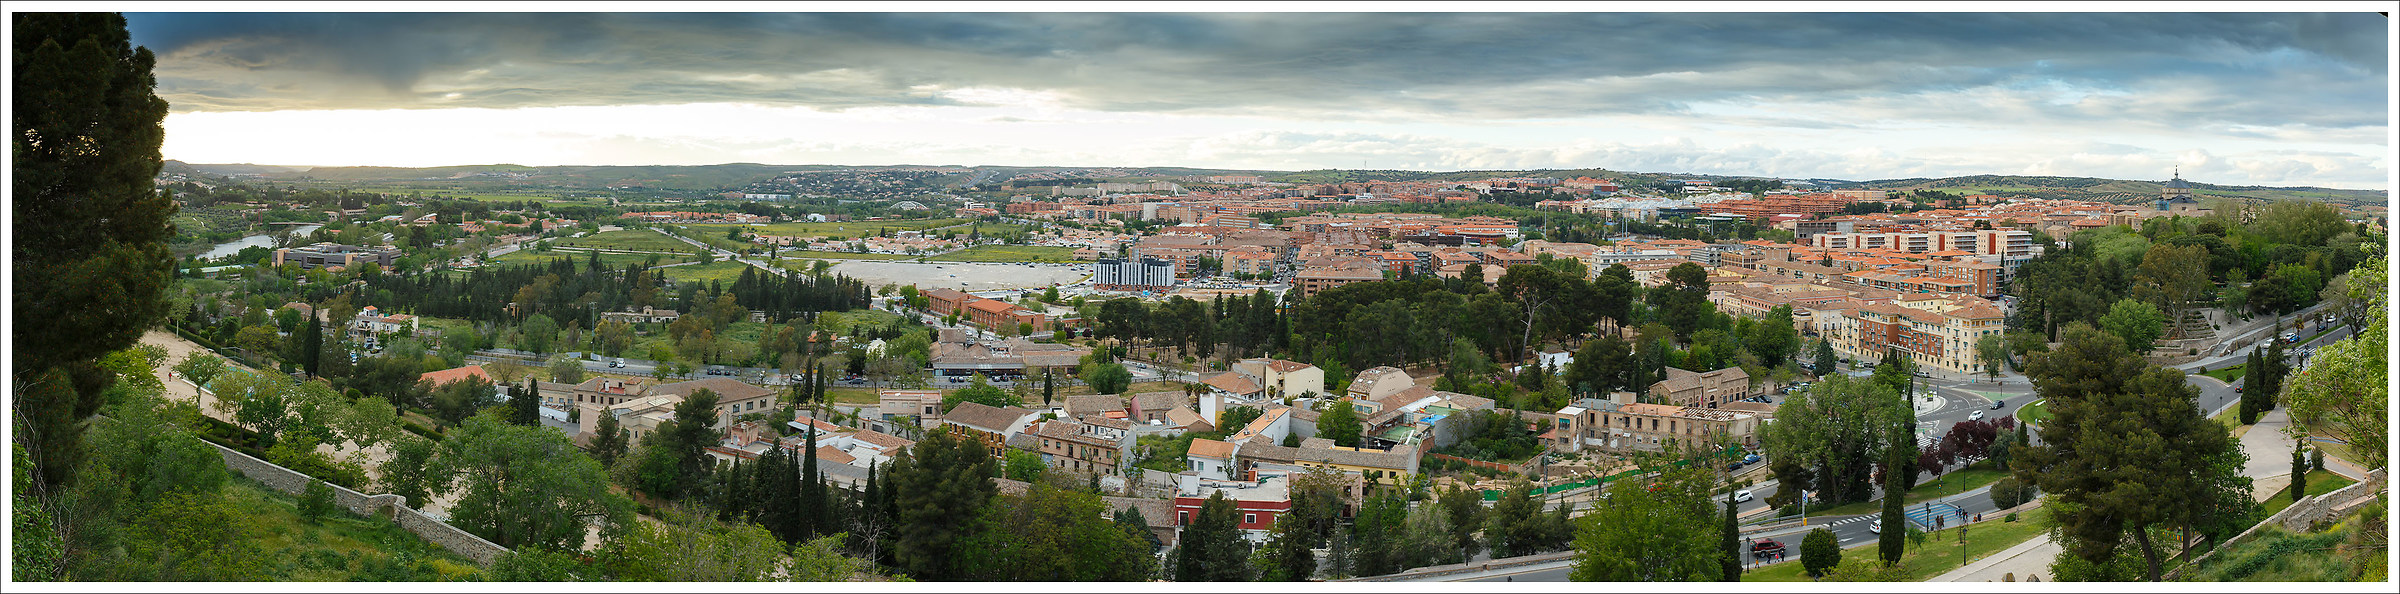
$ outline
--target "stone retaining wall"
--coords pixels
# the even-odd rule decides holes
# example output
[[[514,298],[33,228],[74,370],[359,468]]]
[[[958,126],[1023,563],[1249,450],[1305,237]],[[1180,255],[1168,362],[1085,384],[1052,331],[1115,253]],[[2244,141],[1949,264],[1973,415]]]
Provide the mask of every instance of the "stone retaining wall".
[[[388,509],[393,515],[393,520],[407,531],[443,548],[485,565],[489,564],[507,549],[406,506],[402,497],[391,494],[369,495],[328,483],[334,494],[336,504],[356,515],[370,517]],[[302,493],[313,478],[214,443],[210,445],[219,450],[229,469],[278,491],[296,496]]]
[[[2269,517],[2164,576],[2170,581],[2186,571],[2200,566],[2218,552],[2248,539],[2265,526],[2276,525],[2295,533],[2306,532],[2318,522],[2331,521],[2350,511],[2347,504],[2380,491],[2385,487],[2386,473],[2382,468],[2369,472],[2364,479],[2354,484],[2318,496],[2305,498]]]

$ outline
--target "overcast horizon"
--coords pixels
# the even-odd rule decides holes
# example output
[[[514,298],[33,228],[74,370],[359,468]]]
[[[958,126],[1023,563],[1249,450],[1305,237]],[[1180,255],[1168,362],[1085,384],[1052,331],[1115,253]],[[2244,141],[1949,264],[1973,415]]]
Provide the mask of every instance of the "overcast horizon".
[[[812,164],[1417,170],[1576,169],[1861,180],[1990,174],[2164,180],[2179,166],[2185,179],[2209,184],[2388,189],[2391,172],[2388,21],[2365,12],[2297,14],[1230,13],[440,14],[128,13],[133,41],[157,52],[158,94],[170,102],[165,157],[187,162],[311,166]]]

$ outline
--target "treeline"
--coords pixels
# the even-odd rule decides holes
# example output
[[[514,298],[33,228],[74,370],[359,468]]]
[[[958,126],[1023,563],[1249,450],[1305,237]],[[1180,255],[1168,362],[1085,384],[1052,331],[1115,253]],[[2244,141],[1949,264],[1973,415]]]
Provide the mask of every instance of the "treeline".
[[[2363,223],[2349,224],[2331,207],[2322,203],[2286,201],[2253,208],[2220,202],[2217,213],[2202,217],[2170,217],[2147,220],[2139,231],[2122,226],[2077,232],[2066,244],[2022,265],[2011,282],[2012,292],[2022,299],[2012,326],[2054,338],[2058,329],[2076,321],[2104,328],[2103,319],[2118,302],[2129,299],[2158,308],[2172,333],[2173,322],[2194,306],[2214,305],[2244,316],[2290,313],[2316,304],[2325,285],[2357,265],[2384,241]],[[2240,209],[2256,208],[2251,221],[2242,223]]]
[[[390,308],[430,316],[499,323],[517,322],[538,314],[557,320],[581,321],[585,327],[595,327],[601,313],[649,307],[690,311],[727,294],[748,311],[765,312],[770,319],[789,319],[808,312],[845,311],[867,305],[872,291],[863,281],[840,275],[827,276],[759,274],[755,268],[745,270],[730,288],[717,283],[670,283],[662,272],[632,263],[618,270],[601,265],[596,252],[581,266],[569,259],[554,259],[547,264],[488,267],[469,271],[463,276],[436,274],[369,277],[367,287],[379,296],[390,291]]]

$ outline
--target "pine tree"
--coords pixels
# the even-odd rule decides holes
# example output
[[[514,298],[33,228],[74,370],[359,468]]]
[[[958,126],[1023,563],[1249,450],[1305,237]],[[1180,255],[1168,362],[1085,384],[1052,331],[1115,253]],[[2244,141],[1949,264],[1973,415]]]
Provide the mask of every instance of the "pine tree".
[[[165,317],[174,258],[168,249],[176,203],[155,188],[167,103],[154,95],[153,53],[131,45],[123,16],[112,13],[17,13],[13,15],[12,187],[9,202],[13,240],[12,349],[17,445],[28,453],[39,486],[70,483],[82,458],[84,421],[95,414],[114,375],[95,365],[102,355],[134,345],[143,331]]]

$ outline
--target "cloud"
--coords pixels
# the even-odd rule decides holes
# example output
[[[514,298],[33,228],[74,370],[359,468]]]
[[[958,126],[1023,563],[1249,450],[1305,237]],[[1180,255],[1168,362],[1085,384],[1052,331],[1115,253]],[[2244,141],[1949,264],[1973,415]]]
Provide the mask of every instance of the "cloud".
[[[1814,105],[1905,101],[2047,82],[2149,98],[2050,105],[2026,115],[2062,119],[2144,117],[2173,123],[2211,115],[2241,125],[2376,126],[2387,94],[2384,27],[2377,15],[2087,14],[865,14],[151,14],[130,15],[136,40],[160,53],[161,93],[180,110],[494,107],[745,102],[839,110],[870,106],[961,104],[957,90],[1040,95],[1073,109],[1317,117],[1380,111],[1447,119],[1544,118],[1619,113],[1684,113],[1703,103]],[[1931,103],[1910,116],[1969,120],[1983,115],[1972,106]]]

